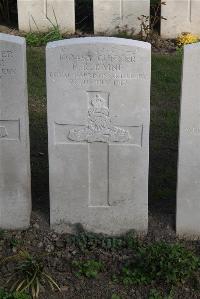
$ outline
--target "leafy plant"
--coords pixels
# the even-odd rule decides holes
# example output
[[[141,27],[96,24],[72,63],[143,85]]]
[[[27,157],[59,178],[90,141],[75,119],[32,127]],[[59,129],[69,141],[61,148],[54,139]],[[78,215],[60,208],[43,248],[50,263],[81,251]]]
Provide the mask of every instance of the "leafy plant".
[[[45,34],[40,33],[31,32],[27,33],[25,37],[26,37],[26,39],[27,45],[32,46],[41,46],[43,42],[43,35]]]
[[[164,296],[163,298],[163,296],[160,291],[159,291],[155,289],[151,289],[150,292],[148,299],[173,299],[172,294],[172,289],[169,295],[168,296]]]
[[[49,41],[50,42],[62,39],[62,35],[59,29],[59,27],[55,26],[50,29],[49,32],[45,33],[43,33],[31,32],[27,33],[26,38],[27,43],[29,46],[33,46],[37,47],[46,45]]]
[[[42,41],[45,46],[48,42],[50,42],[62,39],[62,35],[60,31],[58,26],[55,26],[51,28],[49,32],[44,35]]]
[[[160,292],[155,289],[151,289],[150,291],[149,298],[147,299],[163,299],[163,298],[160,293]]]
[[[84,276],[88,278],[96,278],[100,271],[101,272],[103,270],[103,266],[102,262],[93,260],[90,260],[86,261],[74,261],[73,264],[78,270],[78,272],[76,274],[79,276]]]
[[[176,284],[179,282],[183,283],[193,275],[199,268],[200,263],[199,258],[179,244],[170,245],[162,242],[159,242],[152,245],[145,247],[141,247],[133,258],[126,266],[122,268],[122,279],[125,284],[148,284],[154,282],[166,282],[169,284]]]
[[[40,286],[43,285],[44,287],[47,282],[52,290],[57,289],[60,291],[60,289],[58,285],[55,281],[44,269],[44,264],[41,258],[31,256],[28,252],[22,251],[18,255],[5,259],[7,260],[11,260],[13,259],[17,261],[17,264],[14,272],[11,276],[8,282],[11,286],[10,290],[18,292],[31,292],[33,298],[38,298],[40,291]]]
[[[0,299],[31,299],[31,296],[29,294],[22,292],[7,292],[6,290],[2,289],[0,289]]]
[[[10,246],[12,247],[16,247],[22,244],[24,242],[21,240],[19,240],[13,237],[10,239]]]
[[[178,46],[179,47],[183,47],[185,45],[193,43],[197,43],[199,41],[199,37],[196,35],[189,33],[185,33],[187,32],[183,33],[179,36],[178,37],[176,41],[176,42]]]

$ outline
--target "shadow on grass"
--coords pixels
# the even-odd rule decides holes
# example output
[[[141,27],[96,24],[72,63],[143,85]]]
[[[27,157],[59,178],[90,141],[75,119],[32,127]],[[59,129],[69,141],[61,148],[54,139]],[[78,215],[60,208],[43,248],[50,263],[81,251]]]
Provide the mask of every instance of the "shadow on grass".
[[[152,63],[152,79],[151,102],[151,121],[150,144],[150,167],[149,190],[149,209],[151,214],[159,216],[162,222],[162,215],[172,215],[175,222],[176,194],[177,168],[178,136],[179,108],[181,73],[181,56],[177,55],[172,56],[166,55],[153,54]],[[33,208],[42,211],[46,218],[49,218],[49,208],[48,155],[47,123],[46,108],[46,92],[45,69],[45,58],[44,49],[38,48],[28,48],[28,74],[29,96],[30,126],[31,150],[32,184],[32,188]]]
[[[182,57],[179,55],[170,56],[154,54],[152,60],[152,78],[151,101],[151,119],[150,142],[150,166],[149,189],[149,209],[151,213],[161,217],[161,219],[163,214],[173,214],[173,224],[175,224],[176,196],[177,168],[178,147],[179,125],[180,98],[181,78],[181,73]]]

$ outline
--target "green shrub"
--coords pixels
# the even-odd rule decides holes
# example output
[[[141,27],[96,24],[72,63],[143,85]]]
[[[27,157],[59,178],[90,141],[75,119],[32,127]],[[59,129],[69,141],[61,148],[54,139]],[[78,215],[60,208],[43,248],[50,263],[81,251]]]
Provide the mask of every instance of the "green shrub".
[[[8,292],[3,289],[0,289],[0,299],[31,299],[31,296],[26,293],[16,292],[11,292],[13,293]]]
[[[27,32],[26,39],[27,45],[32,46],[41,46],[43,42],[43,34],[31,32],[29,32],[28,34]]]
[[[18,247],[16,246],[22,245],[23,241],[23,240],[20,239],[20,240],[16,238],[12,237],[10,240],[10,245],[13,249],[13,247]]]
[[[199,258],[179,244],[170,245],[162,242],[159,242],[152,245],[145,247],[141,247],[133,258],[122,270],[122,279],[125,284],[149,284],[153,282],[166,282],[169,284],[175,284],[179,282],[183,283],[188,279],[194,275],[199,268],[200,263]]]
[[[148,299],[173,299],[172,294],[172,289],[169,295],[167,296],[163,296],[160,291],[159,291],[155,289],[151,289],[149,295]]]
[[[49,42],[50,42],[62,39],[62,35],[60,31],[58,26],[53,26],[49,31],[48,33],[41,33],[33,32],[29,32],[26,36],[27,45],[32,46],[38,47],[40,46],[44,46]]]
[[[75,261],[73,262],[73,266],[78,269],[78,272],[75,273],[79,276],[84,276],[88,278],[96,278],[100,271],[101,272],[103,270],[103,266],[102,262],[93,260],[90,260],[86,261]]]
[[[52,27],[48,33],[44,34],[42,41],[45,46],[48,42],[57,41],[55,40],[60,40],[62,39],[62,35],[60,31],[58,26],[53,26],[55,27]]]

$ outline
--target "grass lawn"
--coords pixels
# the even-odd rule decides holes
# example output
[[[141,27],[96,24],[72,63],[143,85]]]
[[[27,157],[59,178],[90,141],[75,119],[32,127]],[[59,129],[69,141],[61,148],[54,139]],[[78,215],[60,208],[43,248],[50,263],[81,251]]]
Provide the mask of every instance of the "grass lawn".
[[[182,57],[179,55],[167,55],[153,54],[152,61],[152,78],[151,101],[151,121],[150,144],[150,163],[149,200],[151,212],[167,213],[174,214],[175,210],[176,184],[177,149],[178,139],[178,129],[179,111],[181,76],[181,71]],[[28,75],[29,97],[30,121],[31,149],[32,179],[32,185],[33,201],[34,207],[46,209],[48,215],[48,169],[47,136],[46,105],[45,58],[45,52],[44,48],[28,48]]]
[[[175,211],[177,162],[177,156],[179,132],[178,133],[179,125],[180,97],[181,85],[181,78],[182,58],[180,55],[172,56],[170,55],[166,56],[155,54],[154,53],[152,63],[152,79],[151,102],[151,117],[150,150],[150,183],[149,187],[150,193],[150,208],[152,211],[157,208],[161,212],[173,213]]]
[[[44,213],[47,217],[49,214],[49,195],[48,172],[48,144],[47,121],[47,112],[46,89],[45,66],[45,52],[44,48],[29,48],[27,52],[28,68],[28,77],[29,107],[31,152],[32,185],[33,208],[38,208],[44,211]]]

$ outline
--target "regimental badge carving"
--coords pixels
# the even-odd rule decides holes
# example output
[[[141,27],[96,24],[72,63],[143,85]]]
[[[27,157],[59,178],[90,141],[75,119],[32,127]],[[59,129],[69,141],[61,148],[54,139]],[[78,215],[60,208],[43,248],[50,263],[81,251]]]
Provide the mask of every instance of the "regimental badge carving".
[[[104,143],[113,142],[128,142],[130,137],[129,136],[129,132],[125,130],[118,127],[112,125],[112,120],[110,116],[109,108],[106,106],[106,102],[103,97],[97,94],[91,100],[89,105],[88,114],[88,126],[81,129],[71,129],[68,136],[68,139],[79,142],[83,141],[92,142],[106,142]]]
[[[1,126],[0,127],[0,138],[4,138],[8,136],[8,134],[6,128],[7,127]]]

